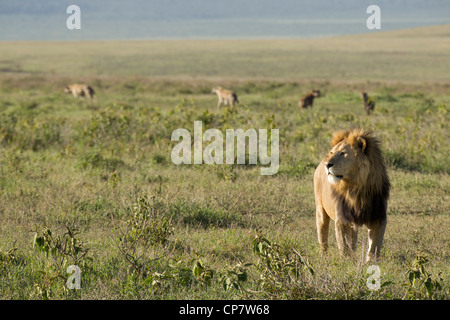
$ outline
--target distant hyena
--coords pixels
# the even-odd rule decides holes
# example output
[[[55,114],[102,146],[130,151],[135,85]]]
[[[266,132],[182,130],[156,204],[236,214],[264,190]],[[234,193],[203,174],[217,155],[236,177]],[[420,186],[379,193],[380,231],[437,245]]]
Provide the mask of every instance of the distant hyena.
[[[314,100],[315,98],[320,96],[320,90],[313,90],[313,91],[309,93],[302,97],[299,101],[299,105],[302,109],[303,108],[313,107]]]
[[[375,101],[371,98],[368,96],[366,92],[361,92],[361,96],[363,101],[364,108],[366,112],[369,115],[373,110],[374,112],[375,105]]]
[[[238,98],[235,92],[228,90],[226,90],[221,87],[216,87],[212,89],[212,93],[215,93],[218,97],[218,107],[220,107],[223,101],[225,106],[229,104],[233,106],[238,103],[239,103]]]
[[[66,86],[64,91],[66,92],[64,93],[70,93],[75,97],[88,97],[92,99],[93,98],[95,93],[93,89],[89,85],[83,84],[71,84],[73,85]]]

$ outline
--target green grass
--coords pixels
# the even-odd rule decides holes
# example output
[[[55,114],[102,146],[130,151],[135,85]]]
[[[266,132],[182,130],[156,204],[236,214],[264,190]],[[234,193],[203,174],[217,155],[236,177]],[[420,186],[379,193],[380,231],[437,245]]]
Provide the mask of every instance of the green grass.
[[[56,42],[15,42],[5,43],[0,49],[0,70],[18,73],[43,73],[56,76],[73,77],[103,77],[115,75],[131,77],[135,76],[184,79],[194,77],[199,80],[207,78],[215,80],[260,78],[273,79],[296,79],[337,80],[349,82],[384,81],[394,82],[398,81],[419,83],[428,82],[448,82],[450,58],[447,53],[450,49],[447,39],[450,32],[450,25],[446,25],[410,30],[320,39],[282,40],[271,39],[253,40],[212,40],[142,41]]]
[[[427,299],[449,299],[448,233],[450,205],[449,126],[448,55],[442,54],[448,46],[448,26],[437,28],[328,39],[303,40],[201,41],[65,43],[18,43],[0,47],[2,68],[10,70],[0,74],[0,294],[5,299]],[[327,151],[332,133],[337,130],[360,125],[375,132],[380,139],[388,165],[392,188],[388,209],[389,219],[380,266],[382,288],[373,292],[367,289],[367,266],[360,263],[367,236],[365,227],[360,231],[355,258],[342,258],[338,255],[332,226],[330,230],[330,252],[325,258],[320,255],[316,238],[312,173]],[[185,127],[192,132],[194,120],[203,120],[203,128],[278,128],[280,132],[280,169],[276,176],[261,176],[259,166],[194,165],[176,166],[170,160],[172,130]],[[75,239],[63,234],[70,228],[78,227],[76,238],[89,250],[79,263],[82,273],[81,290],[68,290],[65,285],[66,269],[71,263],[70,255],[56,250],[54,254],[42,252],[32,245],[35,235],[40,236],[45,225],[60,239]],[[98,93],[94,101],[77,100],[63,93],[64,86],[71,81],[89,81]],[[211,88],[219,84],[237,91],[241,103],[234,109],[216,109],[216,96],[210,94]],[[313,109],[299,110],[298,98],[313,88],[320,88],[325,95],[316,100]],[[367,117],[359,97],[360,90],[366,90],[376,101],[375,113]],[[150,211],[151,222],[145,230],[134,219]],[[421,260],[413,264],[416,255],[425,255],[429,261]]]

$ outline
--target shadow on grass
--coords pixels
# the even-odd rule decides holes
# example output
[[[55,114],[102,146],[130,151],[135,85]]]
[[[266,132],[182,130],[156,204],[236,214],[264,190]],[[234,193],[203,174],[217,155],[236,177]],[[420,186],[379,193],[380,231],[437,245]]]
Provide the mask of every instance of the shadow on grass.
[[[427,158],[420,159],[416,156],[405,155],[398,152],[392,151],[386,151],[385,156],[387,164],[391,166],[396,169],[400,169],[408,171],[416,171],[422,173],[445,173],[449,174],[450,170],[443,164],[438,161],[432,161]]]
[[[215,208],[207,204],[201,204],[193,202],[189,202],[184,200],[179,200],[169,206],[168,214],[172,217],[172,221],[191,226],[196,227],[208,228],[212,226],[223,228],[238,226],[243,227],[247,226],[247,224],[242,217],[238,215],[219,208]]]

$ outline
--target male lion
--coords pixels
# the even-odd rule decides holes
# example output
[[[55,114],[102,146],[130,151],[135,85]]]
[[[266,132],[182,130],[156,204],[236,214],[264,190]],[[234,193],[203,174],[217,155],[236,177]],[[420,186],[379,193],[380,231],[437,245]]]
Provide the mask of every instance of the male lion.
[[[95,93],[93,89],[89,85],[83,84],[74,84],[66,86],[64,92],[67,93],[71,93],[75,98],[82,97],[88,97],[92,99],[93,99]]]
[[[211,93],[215,93],[218,97],[218,107],[220,107],[223,101],[225,105],[228,105],[228,103],[232,106],[233,106],[238,103],[239,103],[238,98],[235,92],[228,90],[226,90],[219,86],[220,87],[217,87],[213,88]]]
[[[328,245],[328,231],[330,218],[335,221],[335,231],[338,248],[341,254],[346,254],[356,250],[357,228],[365,224],[368,228],[368,249],[366,257],[366,263],[379,255],[387,222],[386,211],[390,188],[390,184],[383,158],[379,146],[379,142],[372,134],[361,129],[353,129],[335,133],[331,142],[331,150],[323,159],[317,168],[314,175],[314,188],[316,208],[316,221],[319,244],[325,252]]]
[[[320,90],[314,90],[312,91],[301,98],[300,97],[299,104],[300,107],[305,109],[309,107],[313,107],[314,100],[315,98],[320,96]]]

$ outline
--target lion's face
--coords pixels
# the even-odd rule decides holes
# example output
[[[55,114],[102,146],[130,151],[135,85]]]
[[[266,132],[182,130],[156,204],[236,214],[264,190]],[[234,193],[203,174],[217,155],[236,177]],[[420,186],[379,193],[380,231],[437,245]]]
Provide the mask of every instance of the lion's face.
[[[332,184],[338,184],[341,180],[350,183],[356,180],[366,180],[368,171],[364,169],[367,160],[364,154],[363,148],[358,145],[355,146],[344,140],[335,145],[324,159],[324,165],[328,180]]]

